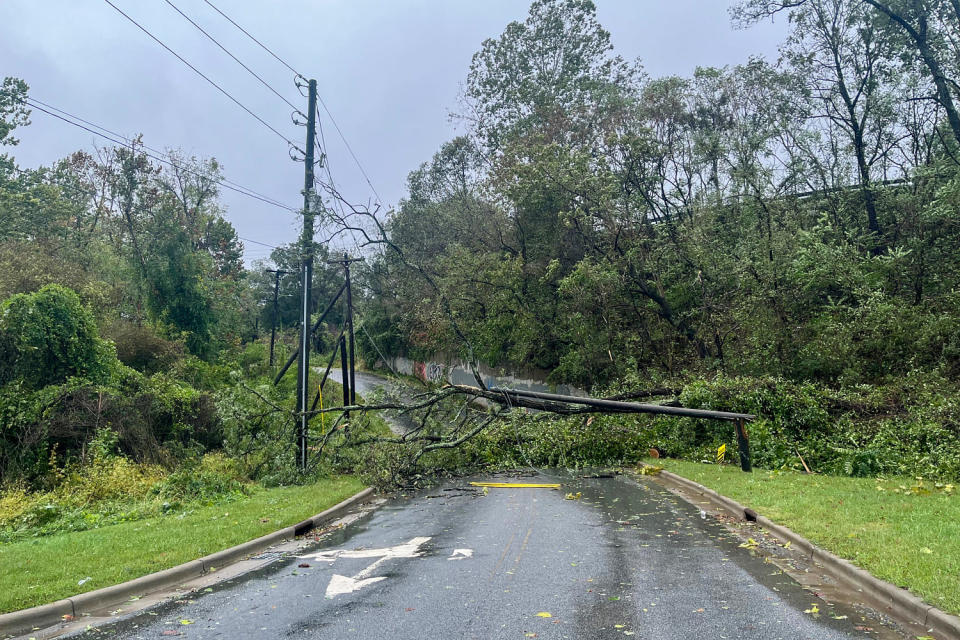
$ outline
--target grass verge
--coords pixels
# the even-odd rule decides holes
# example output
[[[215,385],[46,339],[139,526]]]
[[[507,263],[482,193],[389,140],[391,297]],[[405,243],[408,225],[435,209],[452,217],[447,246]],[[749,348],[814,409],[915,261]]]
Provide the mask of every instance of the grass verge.
[[[850,561],[880,578],[909,589],[927,602],[953,614],[960,614],[960,497],[949,487],[937,487],[924,480],[901,478],[854,478],[756,470],[751,474],[743,473],[737,467],[659,459],[646,461],[715,490],[752,508],[776,522],[786,526],[820,546]]]
[[[0,591],[0,614],[46,603],[128,580],[177,565],[258,537],[305,519],[347,498],[364,488],[362,481],[352,477],[339,476],[325,479],[311,485],[258,490],[247,498],[222,505],[200,507],[175,515],[155,517],[91,530],[54,535],[0,545],[0,572],[3,587]]]

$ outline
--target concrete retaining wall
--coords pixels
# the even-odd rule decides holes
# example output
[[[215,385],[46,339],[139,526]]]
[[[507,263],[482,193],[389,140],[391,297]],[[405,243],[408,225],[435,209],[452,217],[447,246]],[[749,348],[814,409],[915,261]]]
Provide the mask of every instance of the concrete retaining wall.
[[[476,386],[474,375],[464,360],[435,356],[432,360],[423,362],[400,357],[391,358],[389,366],[398,373],[415,376],[427,382],[458,384]],[[562,384],[552,385],[546,382],[547,372],[535,371],[512,371],[497,369],[481,364],[478,369],[482,379],[487,388],[503,387],[507,388],[582,396],[587,395],[584,391],[574,386]]]

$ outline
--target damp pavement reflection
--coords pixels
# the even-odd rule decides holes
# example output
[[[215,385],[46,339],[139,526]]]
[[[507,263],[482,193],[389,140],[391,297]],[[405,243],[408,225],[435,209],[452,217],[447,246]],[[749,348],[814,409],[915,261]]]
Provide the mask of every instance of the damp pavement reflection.
[[[423,491],[396,496],[368,516],[324,539],[319,546],[176,602],[170,602],[111,625],[79,634],[80,638],[181,636],[187,638],[479,638],[624,638],[667,639],[712,638],[820,640],[873,637],[858,610],[826,604],[741,541],[737,535],[650,480],[617,475],[594,477],[562,472],[545,472],[530,476],[484,477],[498,482],[560,482],[561,490],[522,488],[477,488],[464,479]]]

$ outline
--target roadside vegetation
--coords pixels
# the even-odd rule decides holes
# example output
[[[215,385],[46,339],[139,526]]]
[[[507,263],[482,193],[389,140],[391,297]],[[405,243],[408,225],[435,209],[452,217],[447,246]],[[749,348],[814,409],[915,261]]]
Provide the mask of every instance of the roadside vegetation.
[[[776,471],[771,486],[794,470],[863,478],[919,477],[946,486],[960,479],[960,132],[956,3],[842,0],[739,0],[731,8],[739,26],[789,14],[791,29],[778,60],[752,59],[728,68],[698,68],[686,77],[652,77],[617,53],[590,0],[533,0],[526,18],[479,45],[465,80],[458,118],[462,133],[409,175],[407,196],[389,213],[342,201],[330,185],[317,197],[318,225],[329,239],[362,239],[367,262],[355,265],[358,347],[369,366],[398,355],[425,361],[439,354],[509,370],[533,367],[594,394],[756,414],[750,430],[756,466]],[[384,488],[422,484],[442,474],[523,467],[633,464],[654,446],[676,459],[710,460],[721,443],[736,451],[730,424],[659,417],[530,414],[503,402],[478,408],[467,395],[432,388],[410,402],[371,396],[368,406],[407,404],[414,430],[393,436],[375,412],[355,409],[341,431],[340,387],[327,383],[323,413],[311,418],[311,468],[299,471],[294,456],[293,372],[275,386],[268,358],[269,326],[278,322],[277,363],[292,353],[297,315],[299,246],[286,244],[250,266],[220,200],[221,162],[170,151],[170,163],[158,163],[138,138],[127,145],[81,150],[46,167],[21,169],[11,154],[0,154],[0,553],[19,562],[57,540],[104,540],[91,546],[103,554],[132,543],[146,525],[162,527],[200,514],[241,513],[274,496],[345,474]],[[27,82],[7,77],[0,88],[0,144],[12,151],[17,127],[31,126]],[[317,245],[312,299],[329,301],[344,281],[324,246]],[[314,339],[316,353],[332,355],[345,315],[338,304]],[[878,571],[900,580],[896,563],[877,552]],[[271,267],[281,270],[276,318]],[[938,493],[916,504],[954,504]],[[912,586],[925,564],[901,574]],[[31,583],[37,594],[66,593]]]
[[[0,613],[37,605],[115,584],[186,562],[261,536],[312,516],[360,491],[365,485],[356,477],[332,476],[310,484],[269,489],[251,486],[243,499],[192,502],[167,515],[138,515],[130,520],[81,531],[65,529],[0,545],[0,572],[4,577],[4,588],[0,593]]]
[[[877,576],[894,584],[906,587],[931,604],[953,613],[960,613],[960,550],[954,542],[960,538],[960,493],[955,485],[933,481],[925,477],[881,476],[874,478],[851,478],[790,472],[756,470],[753,474],[742,473],[736,466],[661,459],[648,462],[700,483],[738,501]]]
[[[169,566],[239,542],[323,510],[364,486],[355,466],[357,458],[312,456],[305,473],[295,464],[293,404],[295,372],[273,385],[279,367],[268,366],[268,346],[270,313],[255,276],[242,263],[242,246],[217,200],[221,169],[215,160],[183,157],[172,151],[173,166],[156,163],[137,144],[78,152],[50,167],[23,171],[9,155],[0,155],[0,572],[5,576],[1,610],[45,602]],[[14,146],[13,129],[29,124],[25,82],[7,78],[0,88],[0,143]],[[336,444],[343,432],[328,433],[342,413],[336,410],[312,421],[309,437],[312,452],[327,435]],[[380,419],[370,413],[339,425],[357,436],[389,431]],[[288,320],[282,317],[275,358],[284,362],[295,339]],[[341,406],[342,388],[331,381],[324,388],[326,409]],[[331,283],[320,266],[315,294],[321,300]],[[236,527],[212,522],[227,512],[238,516]],[[313,347],[319,351],[332,349],[320,336]],[[320,377],[313,373],[310,387],[316,390]]]
[[[459,119],[464,131],[409,175],[408,196],[378,227],[373,211],[367,217],[377,252],[370,260],[362,312],[371,339],[359,336],[367,361],[398,355],[421,361],[455,358],[521,373],[535,367],[552,382],[577,385],[597,397],[636,393],[649,401],[756,414],[750,429],[756,465],[771,469],[792,469],[861,477],[891,474],[960,480],[960,126],[956,42],[960,15],[948,0],[919,3],[849,0],[731,1],[733,21],[744,29],[763,19],[789,20],[790,32],[776,60],[752,59],[736,66],[697,69],[688,76],[654,77],[618,54],[591,1],[534,1],[527,16],[480,45],[466,77]],[[489,465],[617,460],[655,445],[671,456],[699,460],[725,442],[735,452],[733,429],[719,422],[619,416],[533,419],[513,416],[457,454],[429,451],[420,463]],[[434,424],[428,433],[454,441],[463,432]]]

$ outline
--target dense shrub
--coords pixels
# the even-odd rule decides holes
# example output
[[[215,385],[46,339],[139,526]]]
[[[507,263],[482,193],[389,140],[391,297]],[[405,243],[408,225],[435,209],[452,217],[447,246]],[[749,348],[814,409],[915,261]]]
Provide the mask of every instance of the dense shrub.
[[[62,383],[72,376],[81,376],[95,382],[104,382],[109,378],[115,357],[111,345],[99,337],[97,327],[91,313],[81,305],[79,298],[74,292],[58,285],[47,285],[35,293],[14,295],[0,304],[0,356],[3,360],[0,367],[0,386],[13,382],[19,382],[27,389],[35,390],[51,384]]]
[[[90,447],[99,433],[108,430],[115,435],[117,451],[138,462],[173,466],[178,461],[219,447],[222,442],[221,422],[212,396],[161,374],[147,377],[123,367],[111,386],[96,386],[83,379],[75,378],[61,385],[50,385],[36,391],[29,391],[14,383],[0,390],[0,476],[7,480],[22,478],[34,484],[41,483],[52,470],[49,462],[50,451],[55,450],[63,463],[90,461],[93,457]]]
[[[880,474],[916,475],[954,480],[960,478],[960,394],[951,384],[934,376],[914,372],[898,383],[880,387],[864,385],[837,390],[811,384],[766,378],[723,377],[691,383],[684,388],[679,401],[687,407],[751,413],[758,419],[748,425],[754,463],[761,467],[802,469],[801,456],[814,471],[846,475],[869,476]],[[719,444],[728,444],[728,456],[735,458],[735,431],[729,423],[681,418],[663,417],[641,421],[636,427],[644,431],[649,443],[659,446],[672,456],[711,461]]]
[[[182,343],[170,341],[158,335],[149,326],[139,326],[129,322],[120,321],[109,326],[104,333],[114,342],[118,359],[126,365],[148,375],[169,369],[173,364],[184,356],[185,349]]]

